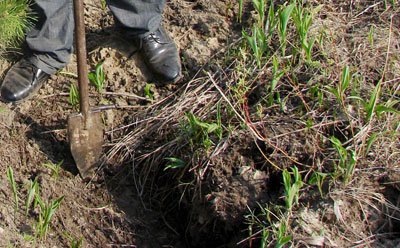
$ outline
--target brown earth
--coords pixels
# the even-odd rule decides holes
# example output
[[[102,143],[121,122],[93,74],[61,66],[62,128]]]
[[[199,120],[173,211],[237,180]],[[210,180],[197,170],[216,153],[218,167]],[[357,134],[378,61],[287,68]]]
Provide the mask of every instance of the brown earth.
[[[82,238],[84,247],[184,247],[184,239],[168,222],[162,212],[148,208],[148,201],[138,195],[131,176],[124,176],[130,169],[122,170],[104,169],[94,181],[85,183],[79,178],[69,151],[66,135],[66,119],[69,113],[76,111],[68,102],[69,87],[71,83],[76,83],[76,65],[74,57],[67,68],[53,76],[48,84],[43,87],[37,96],[17,106],[1,103],[0,124],[0,173],[1,177],[0,210],[0,246],[29,247],[33,246],[56,247],[69,247],[73,239],[78,240]],[[105,149],[124,132],[118,132],[145,109],[150,103],[144,94],[145,85],[152,82],[151,75],[140,61],[140,57],[134,53],[135,49],[127,40],[122,39],[113,25],[113,19],[109,11],[101,8],[100,1],[86,0],[86,14],[89,60],[91,67],[103,59],[106,78],[105,97],[100,98],[92,87],[93,104],[102,103],[114,103],[126,108],[119,110],[108,110],[105,115],[105,119],[108,143]],[[166,3],[164,26],[176,41],[181,53],[185,77],[180,84],[174,86],[160,87],[151,86],[155,102],[172,93],[183,84],[217,52],[224,48],[232,35],[233,15],[230,1],[191,1],[179,0]],[[26,240],[26,236],[34,233],[34,224],[38,214],[36,209],[30,211],[25,216],[26,185],[35,178],[39,179],[42,199],[50,201],[64,195],[61,207],[56,212],[49,233],[44,241],[35,243]],[[6,167],[12,167],[19,191],[20,205],[17,211],[6,175]],[[42,164],[49,163],[58,163],[63,160],[60,176],[56,178],[52,177],[51,171]],[[0,76],[3,77],[10,65],[19,58],[0,59]]]

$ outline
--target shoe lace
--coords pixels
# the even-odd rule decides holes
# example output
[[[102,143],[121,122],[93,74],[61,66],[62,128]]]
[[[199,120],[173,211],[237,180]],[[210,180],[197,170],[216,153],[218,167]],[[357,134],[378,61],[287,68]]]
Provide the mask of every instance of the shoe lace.
[[[150,34],[142,39],[143,41],[147,41],[151,43],[157,43],[162,45],[164,44],[168,44],[168,42],[166,41],[162,41],[161,36],[159,36],[155,33],[150,33]]]
[[[162,42],[161,38],[153,32],[140,39],[139,44],[139,45],[138,49],[132,52],[130,56],[130,57],[134,55],[137,52],[143,48],[143,44],[145,43],[149,43],[149,44],[153,43],[157,43],[162,45],[164,44],[168,44],[168,42]]]
[[[161,43],[161,41],[160,36],[159,38],[156,34],[155,36],[155,33],[150,33],[148,36],[143,38],[143,40],[145,40],[151,42]]]

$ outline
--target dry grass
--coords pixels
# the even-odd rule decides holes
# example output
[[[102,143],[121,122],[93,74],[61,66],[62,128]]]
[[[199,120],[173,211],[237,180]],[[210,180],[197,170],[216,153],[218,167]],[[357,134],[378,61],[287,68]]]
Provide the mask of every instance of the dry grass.
[[[132,164],[139,193],[148,192],[153,197],[158,196],[162,203],[175,210],[180,202],[187,209],[192,201],[206,207],[206,220],[198,220],[202,215],[194,211],[188,225],[197,225],[214,231],[215,220],[227,219],[224,215],[236,215],[230,212],[236,205],[242,215],[246,215],[245,206],[256,209],[254,201],[259,201],[264,209],[266,201],[275,206],[281,205],[282,188],[277,186],[269,190],[272,198],[261,198],[261,190],[251,197],[244,196],[245,202],[231,203],[225,197],[217,198],[223,193],[239,194],[229,184],[242,175],[242,184],[251,182],[240,173],[242,167],[249,166],[254,175],[261,172],[280,179],[281,171],[289,167],[298,166],[306,184],[314,172],[330,174],[324,184],[324,196],[319,196],[317,186],[308,184],[300,191],[300,203],[289,215],[284,215],[288,224],[287,234],[295,233],[290,242],[295,246],[318,244],[330,247],[357,247],[387,245],[399,231],[398,195],[387,195],[388,188],[399,187],[400,145],[399,141],[400,117],[395,111],[399,109],[400,65],[400,6],[384,8],[384,1],[355,1],[339,3],[335,1],[307,1],[306,8],[314,8],[323,3],[322,9],[314,17],[309,36],[317,39],[313,52],[313,62],[307,62],[299,52],[298,35],[293,24],[289,22],[288,48],[284,58],[280,54],[278,35],[274,35],[269,46],[270,54],[265,56],[262,69],[258,68],[244,39],[236,42],[224,53],[223,59],[215,57],[193,78],[181,89],[161,101],[149,106],[144,115],[137,118],[126,130],[132,130],[114,145],[107,157],[121,164]],[[184,128],[188,121],[185,114],[190,112],[206,123],[217,123],[217,116],[221,114],[223,134],[222,140],[210,131],[211,146],[207,148],[202,142],[188,135]],[[330,140],[332,136],[339,139],[345,150],[355,152],[357,163],[347,182],[343,182],[343,174],[337,174],[338,153]],[[335,88],[339,84],[344,66],[350,66],[351,81],[342,99],[337,99],[327,87]],[[276,57],[284,72],[274,91],[274,103],[268,104],[268,88],[273,79],[272,56]],[[186,162],[187,166],[176,170],[164,171],[166,157],[176,157]],[[367,111],[359,99],[369,102],[375,88],[380,92],[372,105],[372,113],[369,117]],[[259,244],[259,234],[239,243],[243,245]],[[378,113],[380,106],[391,107],[394,111]],[[249,18],[243,24],[246,30],[253,19]],[[229,219],[232,223],[243,221],[242,217]],[[255,223],[250,223],[257,234],[261,233]],[[278,242],[272,233],[268,240],[274,243]],[[269,230],[274,228],[272,223],[263,227]],[[251,4],[247,3],[245,11],[251,11]],[[177,194],[180,198],[168,198]]]

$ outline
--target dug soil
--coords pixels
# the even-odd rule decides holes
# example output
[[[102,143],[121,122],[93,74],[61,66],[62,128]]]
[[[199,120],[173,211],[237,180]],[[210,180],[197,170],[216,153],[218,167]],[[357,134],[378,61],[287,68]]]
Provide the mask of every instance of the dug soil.
[[[66,129],[68,115],[78,109],[69,102],[69,91],[72,84],[77,84],[75,56],[67,67],[53,76],[35,97],[18,105],[1,103],[0,124],[0,188],[0,247],[12,246],[19,247],[41,246],[46,247],[67,247],[82,240],[83,247],[187,247],[189,241],[185,234],[187,221],[178,222],[180,213],[186,219],[190,214],[186,212],[170,214],[163,209],[155,209],[152,201],[161,201],[155,196],[142,196],[133,177],[130,169],[132,165],[107,164],[102,167],[95,178],[89,182],[83,182],[79,177],[69,150]],[[122,37],[114,25],[114,21],[110,12],[102,7],[100,1],[85,0],[86,29],[90,66],[94,67],[97,63],[104,61],[103,67],[106,75],[106,85],[101,95],[91,86],[91,104],[117,105],[118,109],[111,109],[104,112],[103,118],[106,128],[105,152],[122,136],[130,131],[129,126],[149,106],[154,102],[165,98],[187,83],[213,56],[224,49],[242,31],[235,26],[233,7],[235,1],[188,1],[184,0],[168,1],[165,11],[164,25],[179,47],[182,60],[184,77],[177,85],[163,86],[152,84],[153,79],[136,52],[137,48],[128,40]],[[64,197],[51,222],[46,237],[36,238],[38,228],[37,223],[41,209],[37,206],[26,206],[29,185],[35,179],[39,181],[41,198],[49,203],[60,197]],[[21,57],[16,53],[10,53],[8,58],[0,59],[0,77],[2,78],[13,63]],[[13,169],[19,205],[15,200],[6,172],[9,167]],[[57,177],[47,165],[61,163],[61,170]],[[240,201],[241,195],[231,195],[236,199]],[[197,240],[198,244],[207,242]],[[207,237],[198,237],[207,241]]]

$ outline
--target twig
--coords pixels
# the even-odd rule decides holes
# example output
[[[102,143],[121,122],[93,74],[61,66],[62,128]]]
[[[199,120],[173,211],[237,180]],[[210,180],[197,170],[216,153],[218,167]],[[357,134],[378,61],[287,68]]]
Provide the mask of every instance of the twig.
[[[367,12],[368,10],[382,3],[383,2],[378,2],[374,4],[370,6],[369,6],[364,10],[355,16],[353,19],[355,19]]]
[[[154,101],[145,97],[140,96],[133,93],[126,93],[110,92],[104,92],[103,94],[107,95],[120,96],[131,98],[134,98],[146,101],[152,102]]]

